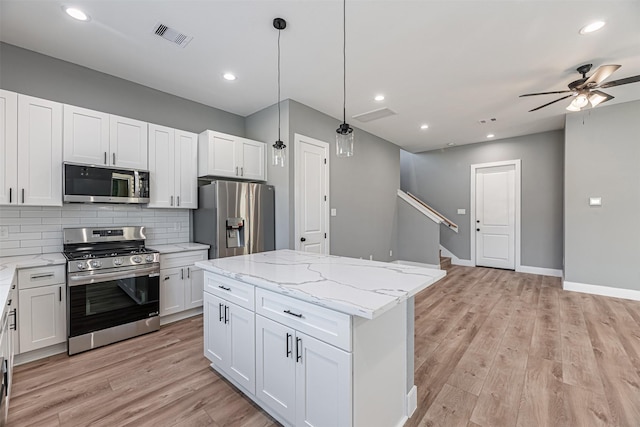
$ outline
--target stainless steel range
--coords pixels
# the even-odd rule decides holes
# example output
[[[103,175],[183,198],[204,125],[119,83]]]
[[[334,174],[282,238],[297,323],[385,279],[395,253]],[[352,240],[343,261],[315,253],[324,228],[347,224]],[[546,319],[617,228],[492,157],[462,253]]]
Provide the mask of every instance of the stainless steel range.
[[[159,252],[145,248],[145,227],[75,228],[64,229],[64,254],[67,259],[68,325],[68,354],[70,355],[157,330],[160,326],[159,315]]]

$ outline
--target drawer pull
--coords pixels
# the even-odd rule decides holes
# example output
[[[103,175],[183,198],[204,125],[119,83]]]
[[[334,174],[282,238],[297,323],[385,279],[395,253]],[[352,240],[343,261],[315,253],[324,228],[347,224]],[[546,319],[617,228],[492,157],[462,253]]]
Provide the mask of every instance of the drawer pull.
[[[40,279],[50,277],[54,277],[54,274],[52,273],[47,273],[49,274],[32,275],[31,277],[32,281],[34,279]]]
[[[301,314],[294,313],[287,309],[288,310],[284,310],[284,313],[291,315],[298,318],[303,318],[303,315]]]
[[[218,287],[226,291],[231,291],[231,288],[230,287],[226,287],[222,285],[219,285]]]

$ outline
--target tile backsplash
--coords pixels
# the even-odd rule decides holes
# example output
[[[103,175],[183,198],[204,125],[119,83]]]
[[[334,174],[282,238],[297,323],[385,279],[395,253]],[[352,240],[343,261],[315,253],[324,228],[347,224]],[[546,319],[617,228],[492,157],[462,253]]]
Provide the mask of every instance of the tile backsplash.
[[[66,204],[61,207],[18,207],[8,206],[0,207],[0,256],[27,255],[62,251],[62,232],[63,228],[96,226],[101,227],[134,225],[145,226],[147,238],[146,245],[176,243],[189,241],[189,209],[152,209],[136,205],[76,204]]]

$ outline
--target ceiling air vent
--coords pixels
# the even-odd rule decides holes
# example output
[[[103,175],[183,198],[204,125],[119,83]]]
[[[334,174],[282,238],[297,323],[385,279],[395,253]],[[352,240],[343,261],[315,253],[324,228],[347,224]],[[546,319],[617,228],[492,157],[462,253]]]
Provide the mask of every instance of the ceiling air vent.
[[[184,34],[161,23],[157,23],[153,30],[154,34],[167,40],[183,48],[194,38]]]
[[[352,116],[353,118],[362,122],[368,122],[397,114],[388,108],[384,107],[384,108],[379,109],[364,113]]]

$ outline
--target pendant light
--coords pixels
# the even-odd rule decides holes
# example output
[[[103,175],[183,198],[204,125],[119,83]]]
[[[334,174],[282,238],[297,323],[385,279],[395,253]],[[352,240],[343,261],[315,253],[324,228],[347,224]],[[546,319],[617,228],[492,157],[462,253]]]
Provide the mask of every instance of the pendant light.
[[[273,21],[273,26],[278,30],[277,53],[278,60],[277,65],[277,76],[278,80],[277,87],[277,96],[278,118],[278,139],[272,146],[272,164],[275,166],[285,167],[286,154],[285,152],[286,146],[281,139],[281,122],[280,99],[280,39],[281,31],[286,28],[286,21],[281,18],[275,18]]]
[[[343,122],[336,131],[336,153],[338,157],[349,157],[353,156],[354,150],[354,130],[350,125],[346,123],[346,0],[343,0]]]

